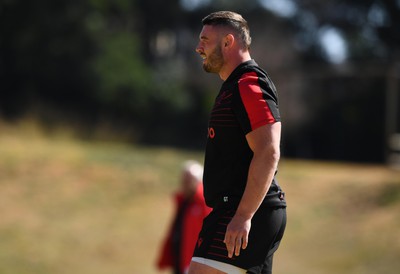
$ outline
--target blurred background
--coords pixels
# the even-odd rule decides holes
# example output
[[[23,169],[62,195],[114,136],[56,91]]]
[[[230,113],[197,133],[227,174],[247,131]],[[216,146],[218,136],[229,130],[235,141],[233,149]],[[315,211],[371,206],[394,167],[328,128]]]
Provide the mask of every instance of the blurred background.
[[[225,9],[235,10],[249,20],[253,38],[252,57],[269,72],[279,91],[282,116],[285,122],[282,152],[286,157],[371,162],[384,162],[388,159],[389,141],[392,135],[400,132],[399,90],[400,60],[400,4],[398,0],[307,1],[283,0],[214,1],[206,0],[126,0],[110,1],[104,0],[34,1],[3,0],[0,7],[1,56],[0,71],[1,82],[0,111],[2,119],[10,122],[32,116],[48,129],[63,125],[74,128],[81,138],[93,138],[102,131],[104,137],[116,137],[147,144],[165,144],[199,148],[203,146],[208,113],[220,84],[219,78],[203,73],[199,56],[194,52],[201,26],[201,19],[211,11]]]
[[[221,84],[217,75],[203,73],[200,57],[195,51],[203,17],[215,10],[231,10],[241,13],[249,23],[253,40],[251,54],[260,66],[267,70],[278,89],[283,123],[281,183],[294,202],[305,205],[292,211],[292,221],[288,226],[288,241],[277,264],[279,273],[390,273],[400,265],[395,255],[400,251],[400,242],[390,237],[400,231],[397,213],[400,206],[400,45],[400,0],[245,0],[40,0],[34,1],[0,0],[0,215],[0,238],[4,244],[0,249],[0,273],[72,273],[117,273],[155,273],[152,262],[171,211],[169,195],[178,184],[180,163],[189,158],[202,160],[209,111]],[[311,205],[300,198],[312,188],[321,194]],[[310,254],[300,249],[310,243],[311,234],[319,239]],[[334,201],[331,192],[350,190]],[[370,263],[375,260],[374,247],[382,254],[376,264]],[[370,223],[368,216],[375,216],[378,223]],[[320,232],[308,228],[306,219]],[[334,228],[341,233],[332,238]],[[333,230],[321,234],[327,226]],[[343,218],[348,224],[341,227]]]

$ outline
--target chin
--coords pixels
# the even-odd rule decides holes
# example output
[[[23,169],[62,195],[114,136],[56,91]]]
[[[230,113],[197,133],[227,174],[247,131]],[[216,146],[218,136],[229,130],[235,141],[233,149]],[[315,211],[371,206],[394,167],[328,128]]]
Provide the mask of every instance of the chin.
[[[203,70],[206,72],[212,72],[209,67],[210,66],[208,66],[204,64],[203,65]]]
[[[216,69],[209,65],[210,64],[204,63],[203,64],[203,68],[205,72],[212,73],[217,73]]]

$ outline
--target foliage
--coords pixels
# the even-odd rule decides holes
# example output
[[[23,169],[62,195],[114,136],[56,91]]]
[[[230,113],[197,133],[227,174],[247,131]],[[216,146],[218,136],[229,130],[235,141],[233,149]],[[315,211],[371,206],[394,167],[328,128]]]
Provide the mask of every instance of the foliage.
[[[347,1],[257,0],[247,1],[135,0],[79,0],[39,1],[5,0],[0,3],[0,75],[2,83],[0,95],[0,115],[5,119],[13,120],[32,115],[45,122],[49,127],[63,123],[75,126],[85,137],[93,137],[94,128],[109,125],[112,132],[129,132],[131,139],[162,144],[182,144],[193,147],[202,145],[207,114],[220,83],[201,71],[201,64],[194,51],[204,15],[216,9],[231,9],[243,14],[251,26],[253,38],[252,55],[271,75],[281,95],[282,115],[285,119],[284,151],[289,156],[367,161],[384,161],[385,140],[384,130],[373,128],[377,121],[385,121],[385,91],[388,85],[389,73],[399,62],[399,40],[400,8],[398,2],[389,0]],[[334,86],[344,89],[346,95],[334,107],[323,93]],[[359,154],[357,139],[366,137],[380,148],[371,153]],[[352,136],[360,136],[347,143],[342,130],[333,130],[325,120],[333,119]],[[326,46],[331,44],[327,38],[336,37],[343,54],[333,54]],[[362,118],[371,115],[371,109],[365,106],[377,104],[374,123]],[[341,153],[332,152],[328,147],[334,147],[337,140],[341,140]],[[316,135],[318,144],[309,145]],[[375,102],[377,88],[381,99]],[[400,130],[399,120],[394,130]],[[351,80],[361,84],[352,85]],[[336,110],[339,119],[334,118]],[[328,139],[323,132],[330,134]],[[357,98],[352,97],[353,90]]]

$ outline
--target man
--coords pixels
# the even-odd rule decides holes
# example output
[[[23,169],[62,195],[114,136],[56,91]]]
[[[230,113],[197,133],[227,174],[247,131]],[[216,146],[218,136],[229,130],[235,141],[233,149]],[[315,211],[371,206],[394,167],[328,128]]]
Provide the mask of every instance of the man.
[[[203,59],[204,71],[218,74],[224,82],[216,99],[210,116],[203,178],[204,194],[207,205],[214,209],[205,219],[200,233],[189,270],[189,274],[252,273],[272,273],[272,262],[273,254],[278,247],[286,226],[286,204],[283,193],[275,178],[280,154],[280,139],[281,127],[276,90],[268,75],[251,58],[249,51],[251,40],[247,22],[237,12],[221,11],[210,14],[202,20],[203,26],[200,36],[200,40],[196,50]]]
[[[187,273],[193,251],[197,241],[197,237],[202,225],[203,218],[210,213],[210,208],[205,205],[202,183],[203,167],[197,162],[193,160],[189,160],[184,163],[180,189],[174,196],[175,204],[175,212],[173,220],[162,246],[160,252],[157,262],[157,266],[161,270],[168,268],[172,268],[174,274],[182,274]]]

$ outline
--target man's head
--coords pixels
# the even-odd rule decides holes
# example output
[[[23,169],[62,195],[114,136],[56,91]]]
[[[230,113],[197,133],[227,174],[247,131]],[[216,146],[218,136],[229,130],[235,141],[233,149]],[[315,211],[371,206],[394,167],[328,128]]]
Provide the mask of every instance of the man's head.
[[[197,161],[191,160],[189,160],[184,163],[183,167],[182,180],[182,186],[181,184],[183,194],[186,198],[190,198],[196,191],[198,186],[198,184],[202,182],[203,170],[203,168],[201,164],[200,165]]]
[[[210,14],[202,19],[203,26],[208,25],[225,27],[232,31],[239,40],[243,47],[248,50],[251,44],[251,40],[250,31],[246,20],[239,14],[234,12],[228,11],[219,11]]]
[[[217,73],[224,80],[226,79],[235,67],[241,63],[250,59],[249,48],[251,43],[251,39],[248,25],[245,19],[239,14],[229,11],[220,11],[209,14],[202,20],[203,28],[200,34],[200,40],[196,50],[203,59],[203,68],[206,72]]]

